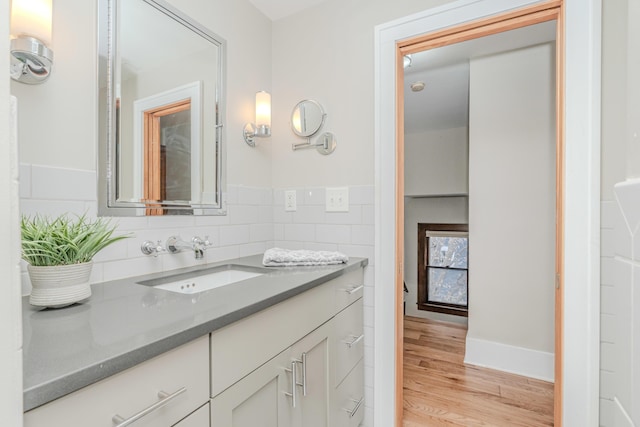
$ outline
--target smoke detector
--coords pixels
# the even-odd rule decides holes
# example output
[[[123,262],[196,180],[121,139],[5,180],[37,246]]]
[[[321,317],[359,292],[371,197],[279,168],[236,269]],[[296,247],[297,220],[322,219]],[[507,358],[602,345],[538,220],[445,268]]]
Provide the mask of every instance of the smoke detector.
[[[421,81],[418,81],[411,84],[410,87],[413,92],[418,92],[422,91],[425,87],[425,83]]]

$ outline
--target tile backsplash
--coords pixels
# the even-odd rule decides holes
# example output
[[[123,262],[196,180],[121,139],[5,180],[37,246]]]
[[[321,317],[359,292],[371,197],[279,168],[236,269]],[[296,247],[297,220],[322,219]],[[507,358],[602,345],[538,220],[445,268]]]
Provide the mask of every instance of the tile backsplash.
[[[273,228],[272,189],[229,185],[227,193],[228,215],[220,216],[112,217],[113,223],[118,225],[117,233],[129,233],[132,237],[109,246],[95,257],[91,281],[100,282],[218,261],[262,252],[273,245]],[[36,214],[54,216],[65,213],[95,216],[97,211],[96,188],[97,177],[94,171],[66,169],[38,165],[20,164],[20,195],[21,213],[28,215]],[[139,246],[146,240],[165,242],[172,235],[179,235],[186,240],[195,235],[208,236],[213,245],[205,254],[205,259],[196,260],[194,254],[186,251],[175,255],[164,253],[156,257],[143,255]],[[22,280],[23,294],[29,294],[31,286],[23,263]]]
[[[639,350],[640,324],[636,310],[640,305],[640,294],[637,290],[640,285],[640,180],[636,179],[617,184],[614,189],[615,200],[601,201],[601,263],[600,336],[600,427],[631,425],[630,415],[637,426],[638,413],[626,412],[635,407],[640,395],[640,362],[637,357]]]

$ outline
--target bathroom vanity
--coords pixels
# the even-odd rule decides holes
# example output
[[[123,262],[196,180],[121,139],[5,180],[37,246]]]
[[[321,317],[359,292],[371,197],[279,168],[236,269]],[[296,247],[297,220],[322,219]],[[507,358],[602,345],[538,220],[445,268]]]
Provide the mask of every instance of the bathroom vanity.
[[[196,273],[196,268],[93,285],[94,296],[86,303],[58,310],[39,311],[25,303],[24,314],[25,426],[177,426],[181,427],[278,426],[359,426],[363,415],[363,270],[367,259],[352,259],[348,264],[335,266],[260,269],[260,255],[233,260],[233,264],[264,272],[259,276],[200,293],[179,293],[155,288],[153,284],[165,281],[164,276],[180,273],[180,279]],[[216,264],[199,267],[209,270]]]

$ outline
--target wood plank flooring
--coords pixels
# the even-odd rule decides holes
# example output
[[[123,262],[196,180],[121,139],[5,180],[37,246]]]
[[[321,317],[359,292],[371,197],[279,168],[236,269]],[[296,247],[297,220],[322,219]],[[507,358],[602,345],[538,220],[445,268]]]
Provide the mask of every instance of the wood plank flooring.
[[[490,369],[463,364],[465,347],[466,327],[458,324],[433,321],[406,316],[404,326],[404,427],[473,426],[526,427],[553,426],[553,384],[546,382]]]

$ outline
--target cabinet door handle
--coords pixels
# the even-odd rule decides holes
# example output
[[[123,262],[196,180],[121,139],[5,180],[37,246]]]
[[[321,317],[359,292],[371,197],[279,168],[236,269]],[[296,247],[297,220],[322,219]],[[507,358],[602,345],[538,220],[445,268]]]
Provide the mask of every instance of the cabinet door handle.
[[[354,338],[350,341],[341,341],[346,344],[350,349],[364,338],[364,334],[360,334],[362,335],[355,337],[357,336],[351,335],[352,338]]]
[[[347,289],[343,289],[343,291],[344,291],[350,295],[352,295],[355,293],[356,293],[364,288],[364,285],[360,285],[352,288]]]
[[[306,377],[306,358],[307,354],[302,352],[301,359],[294,359],[293,362],[295,367],[295,364],[301,364],[302,366],[302,382],[296,382],[295,384],[303,388],[303,395],[305,398],[307,394]],[[291,368],[294,369],[296,368]]]
[[[301,385],[303,389],[303,396],[307,397],[307,385],[306,364],[306,360],[307,356],[306,352],[304,352],[301,357],[302,371],[302,383]]]
[[[298,362],[294,359],[291,363],[291,369],[284,368],[286,369],[284,370],[291,373],[291,393],[287,392],[284,392],[285,395],[292,398],[292,407],[296,409],[297,403],[296,395],[297,377],[297,372],[296,365]]]
[[[355,403],[355,407],[353,409],[349,409],[345,408],[343,409],[348,413],[349,413],[350,418],[354,417],[357,412],[363,403],[364,397],[363,397],[358,400],[351,399],[351,401]]]
[[[112,417],[112,422],[114,423],[114,427],[125,427],[130,425],[137,421],[141,418],[158,409],[166,405],[172,400],[178,396],[186,391],[186,387],[183,387],[171,394],[167,394],[166,392],[162,391],[158,392],[159,401],[146,408],[126,419],[117,414]]]

